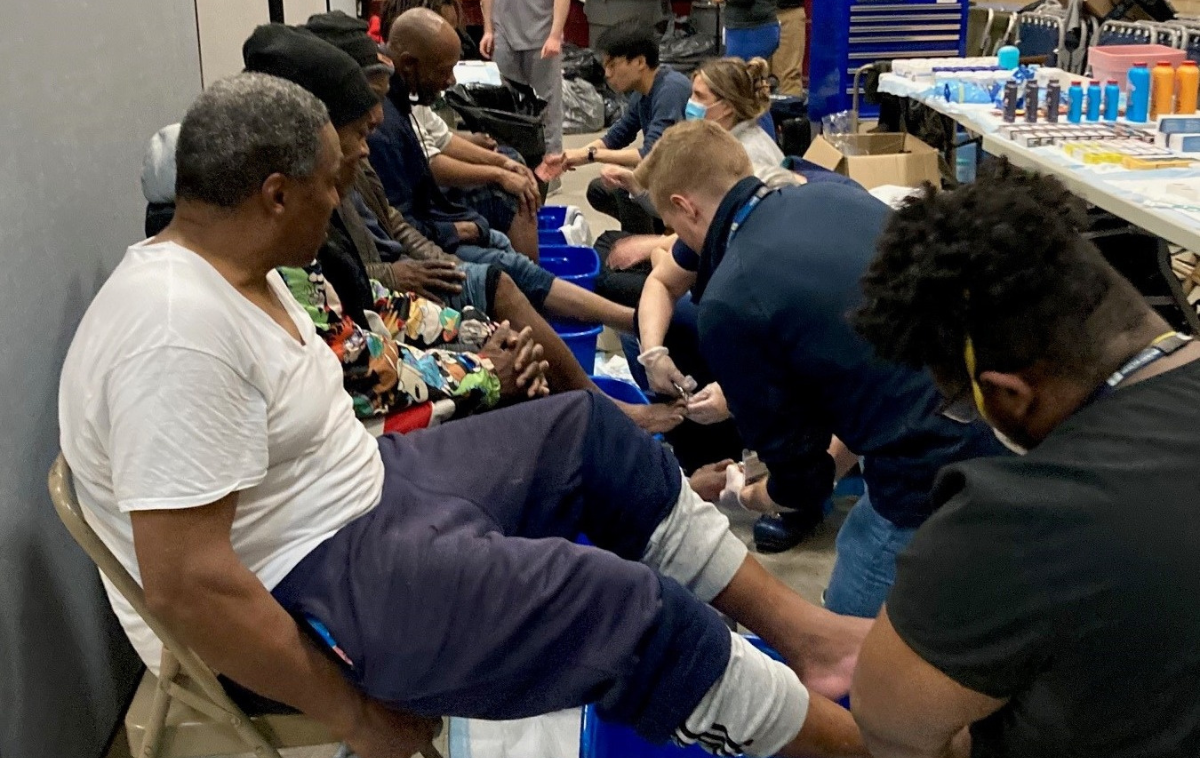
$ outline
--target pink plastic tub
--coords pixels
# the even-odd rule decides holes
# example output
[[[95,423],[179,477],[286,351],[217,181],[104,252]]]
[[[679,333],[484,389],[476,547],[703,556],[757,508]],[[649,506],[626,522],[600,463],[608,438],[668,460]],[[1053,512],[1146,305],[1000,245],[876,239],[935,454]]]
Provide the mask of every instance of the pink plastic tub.
[[[1186,51],[1156,44],[1118,45],[1095,47],[1090,48],[1089,59],[1092,72],[1091,79],[1100,81],[1102,86],[1108,79],[1115,79],[1123,92],[1127,89],[1127,73],[1134,63],[1143,62],[1152,67],[1162,61],[1167,61],[1177,68],[1186,58]]]

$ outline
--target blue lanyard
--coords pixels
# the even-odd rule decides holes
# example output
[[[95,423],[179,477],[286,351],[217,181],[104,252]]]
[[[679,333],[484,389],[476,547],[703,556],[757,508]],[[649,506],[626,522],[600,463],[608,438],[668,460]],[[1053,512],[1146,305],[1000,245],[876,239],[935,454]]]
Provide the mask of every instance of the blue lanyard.
[[[1192,340],[1190,336],[1184,335],[1177,332],[1173,332],[1162,336],[1148,347],[1144,349],[1110,376],[1106,381],[1106,386],[1111,389],[1115,389],[1128,376],[1142,369],[1161,358],[1171,354]]]
[[[743,224],[766,196],[774,191],[765,185],[758,188],[753,197],[744,205],[738,211],[735,215],[729,231],[726,243],[727,248],[731,243]]]
[[[1114,393],[1116,389],[1126,378],[1156,361],[1173,353],[1193,340],[1191,336],[1175,332],[1170,332],[1161,336],[1114,372],[1092,394],[1084,403],[1083,408]]]

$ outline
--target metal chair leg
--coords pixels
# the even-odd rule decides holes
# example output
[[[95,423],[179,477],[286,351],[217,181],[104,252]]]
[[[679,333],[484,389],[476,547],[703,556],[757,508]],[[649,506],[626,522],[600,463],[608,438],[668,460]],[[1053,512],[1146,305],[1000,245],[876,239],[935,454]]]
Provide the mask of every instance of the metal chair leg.
[[[171,702],[170,687],[172,681],[179,673],[179,663],[165,646],[160,659],[160,675],[157,681],[150,714],[141,744],[136,753],[139,758],[157,758],[160,752],[165,729],[165,723]]]

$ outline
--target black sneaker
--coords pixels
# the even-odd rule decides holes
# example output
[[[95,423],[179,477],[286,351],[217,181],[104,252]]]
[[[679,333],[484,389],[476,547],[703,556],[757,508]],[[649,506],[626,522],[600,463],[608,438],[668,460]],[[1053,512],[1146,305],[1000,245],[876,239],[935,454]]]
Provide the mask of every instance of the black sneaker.
[[[812,513],[796,511],[782,514],[778,517],[762,516],[756,522],[752,531],[757,552],[763,554],[773,554],[785,552],[797,546],[814,533],[824,519],[824,513],[820,512]]]

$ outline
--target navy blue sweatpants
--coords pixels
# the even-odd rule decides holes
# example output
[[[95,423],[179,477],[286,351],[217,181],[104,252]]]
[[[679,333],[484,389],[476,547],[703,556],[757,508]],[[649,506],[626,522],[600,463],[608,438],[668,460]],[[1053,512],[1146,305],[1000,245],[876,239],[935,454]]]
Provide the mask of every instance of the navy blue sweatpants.
[[[386,472],[381,504],[311,552],[272,593],[288,611],[322,621],[352,663],[349,677],[370,696],[417,713],[493,719],[521,718],[596,701],[606,717],[629,724],[652,741],[666,741],[726,668],[730,647],[729,632],[717,615],[675,582],[638,563],[651,535],[678,500],[682,479],[675,459],[605,398],[586,392],[575,392],[526,403],[407,435],[379,439]],[[582,532],[596,548],[572,543]]]

